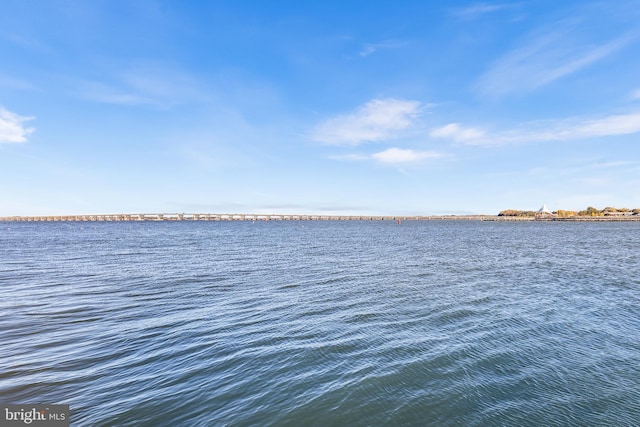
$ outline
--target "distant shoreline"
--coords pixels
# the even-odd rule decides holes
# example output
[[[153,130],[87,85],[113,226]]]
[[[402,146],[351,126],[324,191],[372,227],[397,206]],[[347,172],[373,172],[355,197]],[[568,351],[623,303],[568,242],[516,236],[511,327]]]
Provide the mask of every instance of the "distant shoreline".
[[[97,215],[59,215],[37,216],[18,216],[0,217],[0,221],[5,222],[132,222],[165,221],[326,221],[330,220],[351,221],[418,221],[451,220],[496,221],[504,222],[539,221],[610,222],[628,222],[640,221],[640,215],[628,216],[594,216],[550,217],[514,217],[494,215],[440,215],[418,216],[392,215],[293,215],[271,214],[99,214]]]

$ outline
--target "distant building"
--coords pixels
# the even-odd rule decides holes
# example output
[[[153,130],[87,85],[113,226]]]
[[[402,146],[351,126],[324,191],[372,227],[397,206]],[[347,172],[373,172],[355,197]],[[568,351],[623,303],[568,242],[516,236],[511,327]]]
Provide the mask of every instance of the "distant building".
[[[543,204],[541,208],[536,212],[536,218],[547,218],[554,217],[557,216],[553,214],[546,206],[546,204]]]
[[[634,214],[632,212],[616,211],[605,210],[604,213],[603,211],[604,216],[617,216],[615,217],[624,216],[629,216]]]

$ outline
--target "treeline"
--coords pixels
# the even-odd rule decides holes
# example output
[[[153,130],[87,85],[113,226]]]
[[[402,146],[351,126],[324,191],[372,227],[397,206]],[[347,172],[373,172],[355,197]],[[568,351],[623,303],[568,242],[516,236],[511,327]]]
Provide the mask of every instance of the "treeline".
[[[509,210],[504,210],[499,213],[498,216],[520,217],[535,217],[537,212],[533,211],[524,211],[520,210],[508,209]]]
[[[627,216],[640,215],[640,208],[631,209],[625,208],[606,207],[600,210],[590,206],[584,210],[579,211],[561,210],[554,211],[553,214],[559,217],[588,216],[588,217],[611,216]],[[538,213],[534,211],[526,211],[520,210],[508,209],[500,212],[497,216],[520,217],[535,217]]]

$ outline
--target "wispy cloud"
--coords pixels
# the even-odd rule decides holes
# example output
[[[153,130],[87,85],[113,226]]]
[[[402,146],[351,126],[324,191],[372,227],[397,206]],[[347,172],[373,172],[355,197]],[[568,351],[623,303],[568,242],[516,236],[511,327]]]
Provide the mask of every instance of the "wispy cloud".
[[[359,53],[360,57],[366,57],[382,49],[392,49],[401,47],[406,45],[407,43],[389,40],[377,43],[367,43],[363,45]]]
[[[489,132],[475,128],[464,128],[455,122],[433,130],[429,135],[439,138],[446,138],[469,145],[495,145],[532,142],[563,141],[625,135],[640,133],[640,112],[626,114],[610,115],[597,118],[571,118],[560,120],[528,123],[517,129],[494,132]]]
[[[331,159],[335,160],[351,162],[352,161],[374,161],[386,164],[401,164],[418,163],[422,161],[446,157],[446,154],[434,151],[408,149],[393,147],[382,151],[371,154],[357,154],[353,153],[341,155],[330,156]]]
[[[23,143],[27,141],[27,135],[31,134],[36,129],[32,128],[28,128],[24,126],[24,122],[35,119],[32,117],[25,117],[11,112],[1,107],[0,108],[0,143]]]
[[[37,90],[37,87],[32,84],[24,79],[16,78],[12,76],[0,75],[0,87],[7,88],[12,90],[31,91]]]
[[[640,132],[640,113],[632,113],[634,114],[612,115],[598,119],[580,121],[574,124],[570,122],[565,126],[560,125],[560,129],[548,133],[548,138],[552,140],[555,139],[568,139],[585,138],[620,135],[631,134]]]
[[[328,156],[328,158],[334,160],[347,162],[362,161],[366,161],[371,159],[371,155],[362,154],[350,153],[348,154],[332,155]]]
[[[636,169],[640,166],[640,162],[636,161],[597,161],[590,160],[581,162],[574,166],[566,165],[560,169],[553,167],[545,166],[533,167],[526,172],[533,176],[540,176],[553,174],[557,176],[570,177],[586,173],[591,176],[594,171],[598,171],[598,174],[625,171],[632,171]],[[509,175],[520,174],[523,172],[520,170],[507,173]]]
[[[356,145],[366,142],[380,141],[397,137],[399,132],[410,127],[419,115],[421,108],[421,103],[416,101],[393,99],[374,99],[353,112],[331,118],[322,123],[312,131],[312,139],[319,142],[336,145]]]
[[[10,33],[12,34],[7,34],[2,37],[13,43],[27,49],[43,53],[54,53],[54,51],[51,47],[44,43],[40,40],[36,38],[15,33]]]
[[[530,36],[520,45],[500,58],[481,76],[476,85],[478,93],[485,96],[498,97],[513,93],[524,93],[533,91],[557,80],[577,72],[619,51],[637,39],[637,33],[630,33],[606,41],[588,42],[584,40],[589,38],[581,34],[586,30],[578,29],[577,25],[562,21],[553,26],[562,29],[556,30],[545,28]]]
[[[475,128],[464,128],[458,123],[451,123],[431,131],[430,136],[437,138],[450,138],[457,142],[463,142],[481,139],[486,134],[483,130]]]
[[[636,89],[638,90],[633,91],[631,95],[632,99],[640,100],[640,89]]]
[[[461,19],[467,19],[469,20],[476,19],[486,14],[502,10],[515,8],[520,6],[519,2],[510,4],[506,3],[480,3],[472,5],[466,7],[453,9],[452,12],[453,15]]]
[[[141,66],[134,67],[105,81],[84,81],[79,84],[81,96],[97,102],[121,105],[150,105],[165,107],[184,103],[190,100],[202,98],[204,92],[197,80],[187,73],[169,65],[157,64],[145,64]]]
[[[428,159],[434,159],[443,157],[443,154],[432,151],[420,151],[409,149],[396,148],[394,147],[371,155],[372,158],[380,162],[389,164],[412,163]]]
[[[560,171],[554,172],[563,174],[561,175],[574,176],[577,174],[588,172],[590,176],[593,171],[598,171],[598,174],[625,171],[632,171],[640,165],[640,162],[636,161],[597,161],[595,162],[587,163],[571,168],[564,168]]]
[[[154,104],[154,99],[139,93],[131,88],[124,88],[113,86],[98,82],[83,82],[81,92],[83,97],[96,102],[109,104],[126,105],[132,106],[137,105],[150,104]]]

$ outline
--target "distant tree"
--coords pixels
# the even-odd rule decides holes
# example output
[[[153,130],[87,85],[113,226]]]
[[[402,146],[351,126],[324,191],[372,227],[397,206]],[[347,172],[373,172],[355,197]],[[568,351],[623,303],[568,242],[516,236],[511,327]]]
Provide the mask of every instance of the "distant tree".
[[[570,217],[575,216],[579,213],[575,211],[562,210],[558,210],[557,213],[558,217]]]
[[[602,212],[595,208],[591,206],[589,206],[586,210],[580,211],[579,210],[578,215],[583,216],[602,216]]]
[[[533,211],[526,211],[511,209],[501,211],[498,215],[498,216],[519,217],[534,217],[536,213]]]
[[[512,209],[506,209],[508,210],[504,210],[499,213],[498,216],[510,216],[508,217],[514,216],[518,216],[518,215],[521,211],[516,210]]]
[[[600,211],[597,209],[591,206],[590,205],[587,209],[587,213],[588,211],[592,216],[596,216],[600,214]]]

